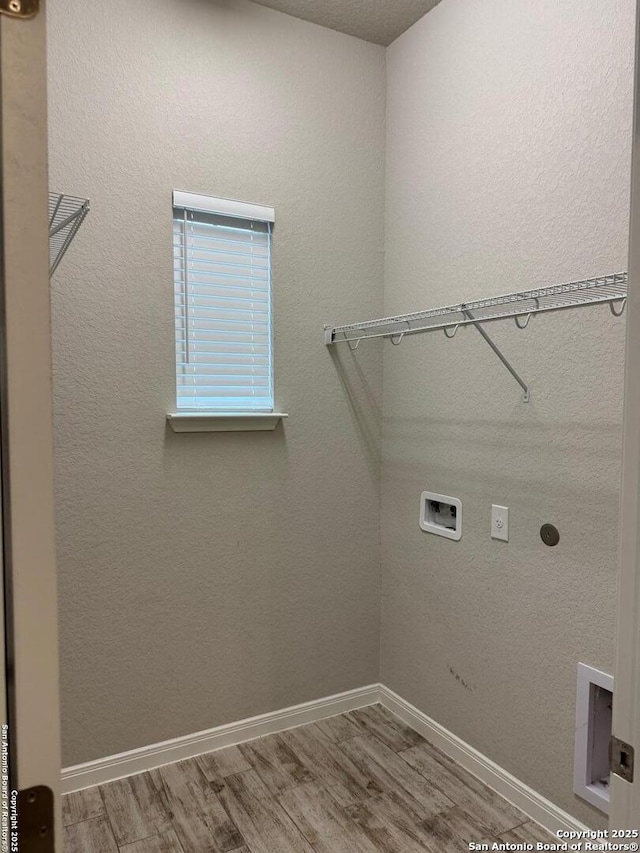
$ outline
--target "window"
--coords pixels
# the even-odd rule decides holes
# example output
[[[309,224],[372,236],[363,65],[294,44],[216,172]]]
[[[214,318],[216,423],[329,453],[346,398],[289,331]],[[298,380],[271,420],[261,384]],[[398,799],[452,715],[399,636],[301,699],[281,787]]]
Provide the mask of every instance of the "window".
[[[181,192],[173,192],[173,230],[176,343],[177,412],[228,413],[272,413],[274,407],[271,318],[271,244],[274,213],[272,208]]]

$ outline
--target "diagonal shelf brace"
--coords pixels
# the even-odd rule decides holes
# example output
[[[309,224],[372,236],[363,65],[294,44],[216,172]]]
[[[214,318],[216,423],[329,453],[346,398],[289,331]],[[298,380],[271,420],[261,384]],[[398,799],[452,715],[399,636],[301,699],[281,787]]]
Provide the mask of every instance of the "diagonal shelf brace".
[[[488,334],[477,321],[472,323],[477,330],[505,367],[518,383],[524,391],[524,402],[530,402],[530,391],[527,385],[510,363]],[[475,318],[471,311],[462,306],[462,314],[470,320],[474,321]]]
[[[621,272],[527,291],[521,291],[439,308],[336,326],[324,326],[324,343],[329,346],[345,343],[354,350],[363,339],[389,338],[394,345],[399,345],[406,336],[443,329],[446,338],[453,338],[459,327],[473,325],[523,390],[525,403],[530,401],[529,387],[483,328],[485,324],[511,318],[519,329],[526,329],[533,314],[561,311],[574,308],[608,304],[615,317],[623,313],[627,299],[628,273]]]

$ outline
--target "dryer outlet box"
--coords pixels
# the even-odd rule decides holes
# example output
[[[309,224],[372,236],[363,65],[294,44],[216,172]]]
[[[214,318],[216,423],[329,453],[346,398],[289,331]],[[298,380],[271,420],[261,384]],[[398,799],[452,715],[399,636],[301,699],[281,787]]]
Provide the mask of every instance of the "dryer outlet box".
[[[583,663],[578,663],[574,768],[574,793],[608,815],[610,798],[609,787],[610,772],[609,765],[609,746],[612,730],[612,710],[614,683],[613,677]]]
[[[462,531],[462,504],[460,499],[440,494],[425,491],[421,493],[419,523],[422,530],[457,541],[461,539]]]

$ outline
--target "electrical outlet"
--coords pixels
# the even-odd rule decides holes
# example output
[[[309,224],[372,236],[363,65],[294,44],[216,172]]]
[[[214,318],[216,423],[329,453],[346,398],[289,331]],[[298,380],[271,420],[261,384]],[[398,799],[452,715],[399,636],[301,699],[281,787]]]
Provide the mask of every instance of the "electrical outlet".
[[[498,540],[509,541],[509,508],[504,506],[492,505],[491,526],[491,537]]]

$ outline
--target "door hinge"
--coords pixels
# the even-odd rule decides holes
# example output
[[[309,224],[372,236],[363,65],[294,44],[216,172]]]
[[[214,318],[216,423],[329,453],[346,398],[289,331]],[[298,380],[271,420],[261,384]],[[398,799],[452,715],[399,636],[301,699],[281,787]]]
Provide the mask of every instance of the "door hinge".
[[[54,799],[52,790],[45,786],[36,786],[18,792],[17,805],[18,827],[18,848],[21,853],[55,853],[54,848],[55,837],[54,828]]]
[[[0,0],[0,13],[13,17],[20,18],[32,18],[39,12],[39,0]]]
[[[610,770],[617,775],[629,783],[633,783],[634,777],[634,747],[627,743],[612,735],[610,739],[609,748]]]

